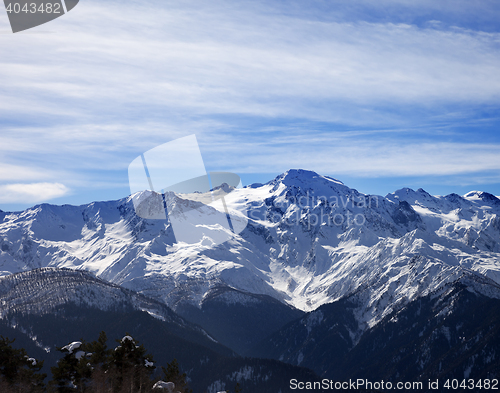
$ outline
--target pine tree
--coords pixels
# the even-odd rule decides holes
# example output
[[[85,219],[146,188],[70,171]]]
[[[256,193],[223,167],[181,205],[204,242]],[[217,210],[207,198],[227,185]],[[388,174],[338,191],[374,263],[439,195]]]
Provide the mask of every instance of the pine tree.
[[[120,393],[124,392],[143,393],[150,391],[152,385],[151,374],[155,368],[152,356],[146,353],[146,349],[135,340],[127,334],[122,340],[115,340],[120,344],[114,350],[108,349],[106,344],[107,338],[105,332],[101,332],[97,341],[90,342],[78,341],[57,349],[65,355],[52,370],[53,379],[50,383],[51,390],[58,393],[74,393],[87,392],[96,393],[107,392]]]
[[[152,385],[151,376],[155,368],[152,355],[148,354],[142,343],[140,346],[128,333],[120,340],[115,340],[120,344],[112,352],[109,371],[112,378],[113,392],[136,392],[141,393],[149,391]]]
[[[111,357],[111,351],[107,346],[107,337],[105,332],[101,330],[98,340],[84,345],[84,350],[91,355],[87,361],[90,365],[91,377],[88,383],[88,391],[94,393],[100,393],[109,392],[111,388],[111,383],[108,371],[110,367]]]
[[[53,390],[59,393],[85,392],[85,387],[91,376],[91,367],[88,361],[89,354],[85,351],[87,344],[83,341],[75,341],[63,347],[57,347],[56,349],[64,354],[63,358],[59,360],[57,365],[51,368],[53,378],[49,385]]]
[[[180,370],[179,365],[176,359],[173,359],[171,363],[168,363],[166,368],[162,366],[162,370],[164,374],[162,380],[169,382],[173,382],[175,385],[175,389],[181,393],[190,393],[193,391],[189,388],[186,380],[187,378],[186,374],[184,373],[181,374]]]
[[[16,340],[10,340],[0,335],[0,378],[4,387],[8,386],[12,390],[27,392],[27,393],[43,391],[46,374],[40,374],[39,372],[43,366],[43,362],[28,356],[25,349],[14,349],[11,344]]]

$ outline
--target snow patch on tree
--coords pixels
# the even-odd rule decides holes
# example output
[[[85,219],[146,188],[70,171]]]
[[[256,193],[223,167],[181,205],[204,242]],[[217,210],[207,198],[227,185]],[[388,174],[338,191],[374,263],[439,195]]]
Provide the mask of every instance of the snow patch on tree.
[[[61,348],[62,350],[66,350],[70,353],[68,354],[72,354],[74,350],[80,348],[80,347],[82,344],[81,342],[77,341],[75,341]]]

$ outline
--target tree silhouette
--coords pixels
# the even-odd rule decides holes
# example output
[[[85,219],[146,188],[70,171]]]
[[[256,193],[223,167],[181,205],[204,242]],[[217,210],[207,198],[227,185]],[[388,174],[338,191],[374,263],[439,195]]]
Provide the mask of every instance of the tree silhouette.
[[[150,390],[152,385],[151,376],[155,368],[152,355],[148,354],[143,345],[138,345],[137,341],[133,339],[130,335],[126,334],[121,340],[115,340],[120,344],[112,351],[109,371],[112,378],[113,391],[117,392],[126,391],[142,393]]]
[[[15,391],[20,391],[29,393],[34,392],[41,392],[44,388],[44,381],[46,374],[39,374],[44,362],[28,356],[25,349],[14,349],[11,344],[16,340],[10,340],[0,335],[0,377],[2,392]]]
[[[185,373],[181,373],[179,367],[178,361],[175,359],[173,359],[172,362],[167,364],[167,368],[162,366],[162,370],[164,374],[162,379],[167,382],[173,382],[175,385],[175,390],[181,393],[191,393],[192,391],[188,386],[186,379],[187,377]]]

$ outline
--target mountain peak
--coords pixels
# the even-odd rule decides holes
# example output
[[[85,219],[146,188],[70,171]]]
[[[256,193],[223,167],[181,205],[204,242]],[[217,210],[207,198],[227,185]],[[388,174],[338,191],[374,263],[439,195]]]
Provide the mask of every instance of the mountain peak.
[[[410,196],[418,196],[428,198],[433,198],[433,196],[431,195],[426,191],[422,188],[419,188],[419,189],[415,191],[414,189],[408,187],[404,187],[402,188],[397,190],[391,193],[387,194],[387,197],[390,199],[395,198],[400,199],[404,199]]]
[[[274,184],[281,183],[287,186],[302,186],[306,184],[321,182],[336,184],[340,185],[345,186],[343,182],[334,178],[328,176],[324,176],[317,173],[313,171],[301,169],[291,169],[278,176],[270,182]]]
[[[495,196],[494,195],[487,192],[479,191],[475,191],[475,190],[469,192],[463,196],[465,199],[473,201],[487,201],[491,202],[500,203],[500,199]]]
[[[405,200],[406,197],[412,195],[416,194],[416,192],[412,189],[407,187],[403,187],[403,188],[397,190],[391,193],[388,193],[385,197],[388,199],[392,201],[399,200]]]

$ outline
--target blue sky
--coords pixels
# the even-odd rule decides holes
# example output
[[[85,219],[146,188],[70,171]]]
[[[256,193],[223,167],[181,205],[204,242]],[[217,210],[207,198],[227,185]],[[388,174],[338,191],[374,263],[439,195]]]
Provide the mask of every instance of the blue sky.
[[[398,0],[362,1],[150,1],[106,1],[82,0],[74,10],[53,22],[12,35],[5,12],[0,16],[0,210],[18,210],[41,202],[80,204],[98,200],[118,199],[129,194],[127,167],[134,158],[153,147],[192,133],[197,135],[207,170],[226,170],[240,174],[244,184],[267,181],[289,168],[304,168],[335,177],[362,192],[383,195],[402,187],[423,188],[434,195],[482,189],[500,196],[500,3],[496,1],[409,1]]]

